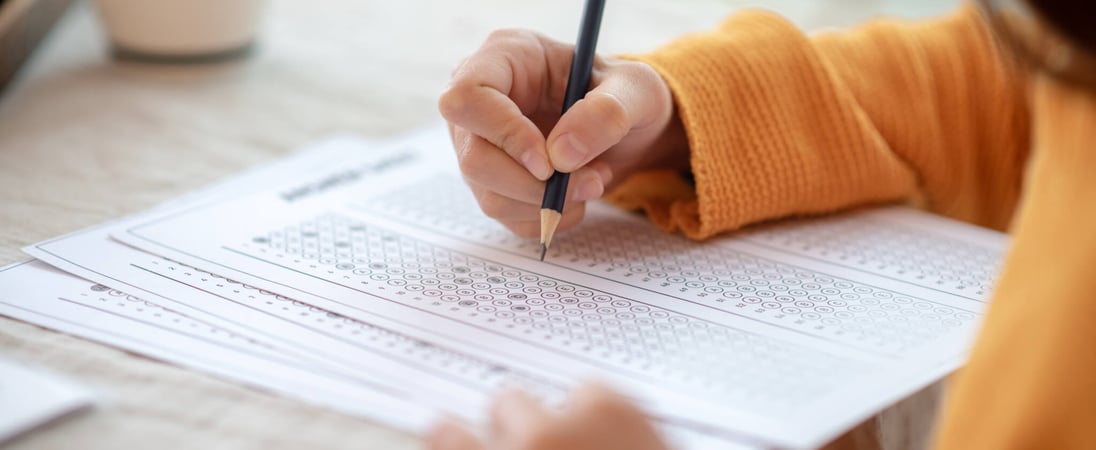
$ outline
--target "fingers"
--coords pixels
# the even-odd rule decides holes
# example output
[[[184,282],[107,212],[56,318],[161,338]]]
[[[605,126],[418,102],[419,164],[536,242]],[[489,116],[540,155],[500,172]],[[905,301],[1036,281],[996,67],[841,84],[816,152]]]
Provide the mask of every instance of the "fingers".
[[[620,141],[631,129],[631,116],[619,96],[603,89],[589,92],[586,97],[575,104],[561,119],[548,138],[548,154],[552,165],[561,172],[571,172],[593,159]]]
[[[455,71],[450,84],[439,100],[438,108],[449,124],[461,170],[484,212],[521,236],[539,235],[539,207],[544,191],[544,181],[557,169],[571,174],[563,220],[559,229],[567,229],[584,216],[584,201],[599,198],[616,173],[621,180],[632,171],[649,164],[649,150],[673,115],[672,98],[663,80],[652,68],[640,63],[596,58],[593,90],[561,117],[559,111],[573,47],[527,31],[507,30],[493,33],[475,54],[469,57]]]
[[[646,417],[627,399],[605,384],[595,382],[582,385],[573,391],[568,404],[568,410],[576,417],[606,414],[611,417],[623,420],[642,420]]]
[[[666,450],[660,438],[651,425],[646,415],[626,398],[606,385],[598,383],[590,383],[579,387],[571,394],[565,414],[566,428],[578,430],[584,436],[583,441],[591,448],[624,448],[632,450]],[[589,424],[597,424],[596,428]]]
[[[452,132],[458,155],[458,164],[481,209],[487,216],[497,220],[517,235],[524,237],[534,237],[539,235],[539,211],[545,188],[545,182],[536,179],[496,147],[484,139],[458,127],[453,127]],[[585,207],[584,202],[599,198],[604,194],[605,186],[611,179],[611,175],[603,163],[596,161],[571,174],[563,217],[557,230],[563,231],[579,223],[584,215]]]
[[[498,396],[492,406],[490,413],[490,430],[492,442],[499,448],[513,449],[530,448],[541,448],[529,444],[530,438],[542,434],[541,430],[553,419],[546,409],[535,399],[525,392],[517,389],[505,391]]]
[[[521,114],[517,107],[504,95],[488,87],[478,86],[452,87],[443,94],[439,103],[442,114],[447,120],[464,128],[490,142],[495,147],[502,150],[512,160],[521,164],[528,173],[541,180],[547,179],[552,172],[545,155],[544,139],[539,130],[533,122]]]
[[[462,130],[455,133],[463,136],[462,142],[458,144],[458,162],[460,169],[466,180],[507,197],[526,203],[539,203],[544,191],[545,183],[535,178],[527,171],[522,169],[518,162],[509,157],[497,147],[480,136]]]
[[[540,87],[549,75],[544,55],[545,49],[539,36],[527,31],[505,30],[493,34],[477,52],[463,62],[455,72],[448,87],[439,98],[438,109],[446,120],[482,137],[517,161],[537,179],[546,180],[553,171],[547,161],[544,136],[535,123],[527,117],[535,107]],[[526,105],[525,111],[520,107]]]
[[[489,415],[489,427],[483,441],[479,441],[462,427],[445,424],[439,426],[427,437],[430,449],[439,450],[507,449],[512,450],[665,450],[665,447],[644,414],[624,398],[607,387],[595,384],[582,387],[572,392],[567,409],[551,411],[525,392],[516,390],[507,391],[499,395],[493,403]]]
[[[534,203],[529,203],[504,196],[487,188],[468,182],[469,186],[480,207],[484,214],[498,221],[516,234],[523,237],[535,237],[540,235],[540,203],[539,199]],[[585,191],[597,199],[604,191],[601,182],[595,176],[576,176],[576,182],[569,184],[568,200],[565,204],[561,221],[556,231],[563,231],[579,223],[584,218],[586,202],[577,200],[579,194]],[[575,175],[588,175],[593,171],[583,170]]]
[[[466,182],[471,189],[481,209],[487,216],[500,221],[510,221],[539,220],[539,212],[544,190],[544,183],[540,183],[539,190],[529,195],[521,195],[519,199],[510,191],[517,192],[515,189],[490,181],[486,184],[481,184],[477,181],[466,177]],[[590,200],[600,198],[605,192],[604,188],[605,182],[594,169],[585,168],[572,174],[568,187],[567,195],[563,213],[567,214],[571,208]],[[518,194],[527,194],[522,191]]]
[[[585,203],[578,203],[565,205],[565,210],[560,222],[557,227],[557,233],[565,231],[574,227],[584,218],[585,212]],[[516,235],[527,238],[532,238],[540,236],[540,223],[539,218],[537,220],[500,222]]]
[[[617,62],[605,71],[599,83],[581,100],[575,103],[561,118],[547,138],[549,160],[558,171],[569,172],[586,164],[620,142],[635,129],[646,127],[667,114],[668,94],[660,89],[651,89],[664,85],[658,75],[648,67],[638,63]]]
[[[522,201],[507,197],[480,187],[472,187],[473,193],[485,215],[491,218],[504,223],[513,223],[539,220],[539,205]]]
[[[437,425],[426,435],[425,440],[426,448],[433,450],[484,450],[484,446],[465,426],[453,419],[445,419]]]

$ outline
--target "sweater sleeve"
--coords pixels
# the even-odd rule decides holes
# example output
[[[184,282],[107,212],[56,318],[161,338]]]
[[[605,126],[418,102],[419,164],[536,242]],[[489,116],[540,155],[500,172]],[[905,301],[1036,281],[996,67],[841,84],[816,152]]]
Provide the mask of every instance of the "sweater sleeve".
[[[926,22],[878,21],[854,30],[809,37],[773,13],[754,11],[735,14],[714,31],[679,39],[654,52],[636,58],[654,67],[669,84],[688,139],[695,188],[684,189],[674,174],[651,172],[634,175],[608,197],[625,208],[643,209],[658,226],[699,239],[755,222],[783,217],[824,213],[863,204],[908,201],[948,216],[1000,229],[1008,224],[1019,193],[1028,140],[1028,115],[1023,84],[1000,55],[976,8],[967,6],[946,17]]]
[[[935,448],[942,450],[989,449],[1096,449],[1096,353],[1091,344],[1096,341],[1096,281],[1091,272],[1096,263],[1096,206],[1096,180],[1092,175],[1096,157],[1092,144],[1096,138],[1096,93],[1047,79],[1040,79],[1033,90],[1034,150],[1026,176],[1028,181],[1011,232],[1011,246],[983,326],[969,360],[950,385]]]

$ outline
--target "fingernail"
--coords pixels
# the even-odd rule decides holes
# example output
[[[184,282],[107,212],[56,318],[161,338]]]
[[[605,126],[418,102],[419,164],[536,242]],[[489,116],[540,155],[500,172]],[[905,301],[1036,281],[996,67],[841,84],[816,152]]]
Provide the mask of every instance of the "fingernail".
[[[521,162],[528,171],[537,178],[541,180],[545,180],[552,175],[552,169],[549,165],[547,160],[538,150],[526,150],[521,157]]]
[[[603,193],[603,186],[599,180],[590,179],[586,179],[577,186],[575,191],[574,198],[575,201],[586,201],[599,198]]]
[[[575,138],[573,134],[568,133],[562,135],[556,140],[551,153],[555,167],[562,170],[569,171],[573,170],[586,159],[587,150],[584,145]]]

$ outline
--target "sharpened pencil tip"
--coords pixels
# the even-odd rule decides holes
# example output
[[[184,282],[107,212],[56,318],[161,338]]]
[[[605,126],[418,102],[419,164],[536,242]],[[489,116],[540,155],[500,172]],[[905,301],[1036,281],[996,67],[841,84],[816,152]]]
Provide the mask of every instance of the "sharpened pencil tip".
[[[559,212],[554,210],[545,208],[540,210],[541,216],[541,237],[540,235],[541,251],[540,260],[543,261],[545,257],[548,248],[552,242],[553,236],[562,216]]]

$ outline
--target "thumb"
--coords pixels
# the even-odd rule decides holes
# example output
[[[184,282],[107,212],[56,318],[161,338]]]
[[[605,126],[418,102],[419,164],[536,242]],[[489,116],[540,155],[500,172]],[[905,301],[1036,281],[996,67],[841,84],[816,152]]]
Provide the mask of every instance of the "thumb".
[[[583,166],[622,140],[636,125],[638,120],[644,116],[644,96],[625,77],[618,76],[608,78],[571,107],[561,118],[547,137],[547,145],[549,160],[555,169],[562,172],[571,172]]]

